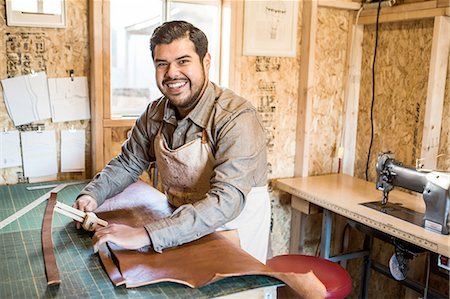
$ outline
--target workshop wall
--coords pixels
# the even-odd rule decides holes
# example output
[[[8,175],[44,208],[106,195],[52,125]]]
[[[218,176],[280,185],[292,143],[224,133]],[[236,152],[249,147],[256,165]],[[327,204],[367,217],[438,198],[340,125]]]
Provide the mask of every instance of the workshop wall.
[[[369,166],[369,180],[374,181],[376,176],[375,167],[378,153],[389,150],[394,153],[397,160],[407,165],[414,166],[416,159],[420,158],[427,89],[429,66],[433,33],[433,19],[415,21],[380,24],[379,36],[375,72],[374,130],[374,137]],[[368,149],[370,142],[370,111],[372,95],[372,66],[375,41],[375,25],[367,25],[364,32],[360,101],[359,108],[355,175],[364,179]]]
[[[337,150],[341,143],[343,119],[345,81],[346,57],[348,49],[348,35],[352,33],[349,27],[352,15],[350,11],[340,10],[319,7],[316,40],[314,74],[314,85],[312,115],[312,131],[310,136],[315,136],[309,142],[310,153],[309,175],[315,175],[332,173],[336,173],[338,168],[338,161]]]
[[[45,71],[49,78],[68,77],[68,70],[73,69],[75,76],[89,76],[88,0],[66,1],[66,9],[67,27],[62,29],[50,28],[10,27],[6,26],[5,0],[0,0],[0,33],[2,37],[0,44],[0,79],[27,74],[32,71]],[[60,147],[59,132],[64,129],[86,129],[85,159],[87,170],[91,169],[91,160],[90,156],[91,148],[91,140],[90,121],[84,120],[59,123],[52,123],[50,119],[38,123],[44,125],[44,130],[53,130],[57,131],[58,162],[59,166]],[[17,172],[22,173],[22,167],[0,169],[0,185],[17,183],[19,181]],[[0,90],[0,130],[14,130],[15,128],[7,112],[3,98],[3,90]],[[89,176],[89,173],[58,173],[58,180],[75,179],[83,179]],[[24,44],[32,45],[29,50],[24,49]],[[38,51],[35,46],[38,43],[42,46]]]

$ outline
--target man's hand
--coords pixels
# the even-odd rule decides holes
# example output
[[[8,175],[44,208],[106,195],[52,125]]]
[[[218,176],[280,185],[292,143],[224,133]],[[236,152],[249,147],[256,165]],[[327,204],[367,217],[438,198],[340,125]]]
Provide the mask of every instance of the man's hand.
[[[80,210],[84,212],[90,212],[94,211],[97,207],[97,202],[92,196],[88,195],[81,195],[76,201],[73,206],[75,208]],[[79,229],[82,227],[82,223],[76,222],[76,228]]]
[[[145,246],[150,245],[150,239],[147,232],[144,227],[137,228],[121,224],[112,224],[105,227],[97,228],[96,232],[93,237],[93,246],[94,252],[97,252],[100,245],[108,241],[113,243],[125,249],[138,249]]]

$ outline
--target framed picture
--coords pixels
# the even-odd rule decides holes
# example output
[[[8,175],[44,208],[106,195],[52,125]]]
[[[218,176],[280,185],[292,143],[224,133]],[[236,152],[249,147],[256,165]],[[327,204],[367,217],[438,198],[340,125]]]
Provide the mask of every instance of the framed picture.
[[[37,27],[66,28],[65,0],[6,0],[6,9],[7,25],[10,26]]]
[[[295,57],[297,43],[296,39],[297,31],[298,7],[298,1],[294,0],[273,0],[263,1],[245,0],[244,13],[244,31],[243,54],[249,56],[267,56],[290,57]]]

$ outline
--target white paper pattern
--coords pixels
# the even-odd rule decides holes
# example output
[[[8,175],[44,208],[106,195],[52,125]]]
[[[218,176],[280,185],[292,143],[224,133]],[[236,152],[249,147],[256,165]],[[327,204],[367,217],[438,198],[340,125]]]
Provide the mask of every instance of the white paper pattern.
[[[67,77],[68,78],[49,78],[48,81],[49,93],[52,110],[52,118],[53,122],[60,122],[78,120],[90,119],[90,114],[89,99],[87,77],[76,77],[72,79]]]
[[[47,131],[43,131],[21,132],[23,161],[24,167],[24,173],[26,177],[33,178],[54,175],[58,173],[57,164],[57,157],[56,138],[54,129]]]
[[[9,114],[15,126],[17,126],[41,120],[47,119],[51,117],[49,95],[48,91],[47,78],[45,72],[39,72],[39,73],[1,80],[3,87],[3,93],[6,106]]]
[[[20,137],[18,131],[10,131],[6,132],[0,132],[0,168],[16,167],[22,165],[20,145]]]
[[[62,130],[61,133],[61,172],[81,172],[85,170],[85,130]]]

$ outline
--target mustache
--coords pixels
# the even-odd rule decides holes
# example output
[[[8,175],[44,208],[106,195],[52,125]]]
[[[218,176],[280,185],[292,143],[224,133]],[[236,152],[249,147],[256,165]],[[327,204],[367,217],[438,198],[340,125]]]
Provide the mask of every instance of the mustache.
[[[174,78],[164,78],[162,82],[162,84],[163,84],[179,81],[189,81],[187,78],[183,77],[176,77]]]

